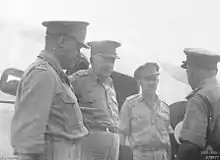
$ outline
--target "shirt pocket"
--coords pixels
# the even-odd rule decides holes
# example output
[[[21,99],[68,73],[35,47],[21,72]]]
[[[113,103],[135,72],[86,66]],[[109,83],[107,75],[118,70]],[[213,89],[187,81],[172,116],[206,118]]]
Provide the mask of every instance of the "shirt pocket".
[[[63,106],[62,109],[64,122],[65,128],[69,134],[70,133],[75,132],[75,130],[79,129],[83,124],[83,120],[81,111],[77,102],[76,98],[75,98],[71,95],[65,94],[61,94],[62,106]]]
[[[166,137],[168,135],[169,119],[169,115],[164,114],[166,113],[157,112],[155,118],[156,116],[156,121],[157,129],[162,137]]]
[[[130,121],[131,125],[131,128],[132,132],[140,132],[144,129],[142,128],[149,128],[150,126],[149,118],[145,115],[133,115],[131,118],[131,123]]]

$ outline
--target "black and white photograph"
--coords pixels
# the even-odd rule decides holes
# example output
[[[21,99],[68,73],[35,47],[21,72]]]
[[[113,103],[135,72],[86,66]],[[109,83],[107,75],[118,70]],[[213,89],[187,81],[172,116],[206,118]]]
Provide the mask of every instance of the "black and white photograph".
[[[81,0],[1,0],[0,5],[0,160],[220,160],[220,34],[220,0]]]

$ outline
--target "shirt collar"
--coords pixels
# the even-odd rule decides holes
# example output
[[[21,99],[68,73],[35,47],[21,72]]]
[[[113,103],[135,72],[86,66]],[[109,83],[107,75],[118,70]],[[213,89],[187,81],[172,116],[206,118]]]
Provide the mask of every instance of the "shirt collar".
[[[112,81],[111,77],[109,77],[104,81],[106,82],[104,82],[101,80],[99,78],[95,73],[93,69],[90,67],[88,70],[88,75],[94,78],[98,83],[105,83],[112,84],[113,83],[113,79]]]
[[[186,98],[187,99],[191,98],[193,95],[201,89],[208,86],[215,84],[217,84],[218,83],[216,77],[215,76],[213,77],[207,78],[202,81],[198,86],[198,87],[193,90]]]
[[[159,105],[161,101],[160,100],[158,95],[156,93],[156,100],[154,106],[154,107],[157,106]],[[140,102],[144,102],[146,104],[144,100],[144,98],[142,94],[140,92],[139,95],[138,101]],[[147,106],[148,106],[148,105],[147,104]],[[154,108],[154,109],[155,109],[156,108]]]
[[[213,77],[211,77],[203,80],[198,86],[198,88],[202,88],[215,84],[217,84],[217,80],[215,76]]]

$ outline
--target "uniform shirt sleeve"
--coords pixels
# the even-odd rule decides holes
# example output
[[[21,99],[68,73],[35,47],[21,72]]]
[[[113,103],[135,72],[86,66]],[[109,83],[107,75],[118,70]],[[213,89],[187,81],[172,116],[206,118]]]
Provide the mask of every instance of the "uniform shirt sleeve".
[[[167,130],[169,134],[173,134],[174,132],[174,131],[171,125],[170,120],[170,108],[168,108],[169,110],[169,118],[168,123]]]
[[[28,131],[34,140],[39,141],[43,141],[43,135],[45,132],[46,126],[48,119],[54,93],[55,83],[55,79],[48,70],[44,70],[34,69],[29,73],[27,77],[25,77],[22,81],[21,86],[18,91],[19,92],[18,97],[18,108],[17,108],[22,115],[26,122],[33,122]]]
[[[120,124],[119,129],[120,127],[120,132],[126,136],[130,135],[129,134],[130,128],[130,116],[131,116],[129,112],[130,106],[130,105],[126,100],[125,102],[122,106],[120,113]]]
[[[180,140],[183,140],[188,141],[200,147],[202,147],[205,145],[206,141],[206,134],[208,122],[207,115],[205,109],[204,103],[202,99],[196,96],[193,96],[189,101],[187,105],[186,112],[183,122],[183,127],[180,134]]]
[[[167,126],[166,125],[168,133],[171,134],[174,132],[174,131],[171,125],[170,120],[170,109],[166,103],[165,105],[167,108],[168,119]]]
[[[169,134],[173,134],[174,132],[174,131],[171,125],[169,124],[168,128],[168,132]]]

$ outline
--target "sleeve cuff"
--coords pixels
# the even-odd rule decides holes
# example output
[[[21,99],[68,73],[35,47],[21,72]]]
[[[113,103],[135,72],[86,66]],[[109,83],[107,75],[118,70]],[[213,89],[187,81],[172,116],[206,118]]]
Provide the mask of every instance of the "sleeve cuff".
[[[180,135],[180,139],[179,137],[180,140],[185,140],[190,142],[200,147],[204,147],[204,146],[206,142],[206,141],[204,137],[204,136],[198,134],[200,133],[195,133],[187,130],[183,130]]]

